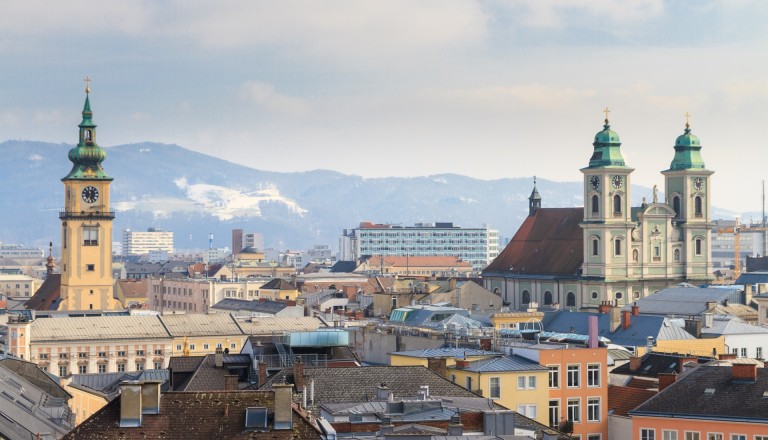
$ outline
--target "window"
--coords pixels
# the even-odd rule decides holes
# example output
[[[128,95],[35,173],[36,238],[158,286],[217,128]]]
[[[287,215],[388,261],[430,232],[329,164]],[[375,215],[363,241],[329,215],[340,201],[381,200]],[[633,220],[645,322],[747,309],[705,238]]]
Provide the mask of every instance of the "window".
[[[575,423],[580,423],[580,399],[568,399],[567,404],[567,419]]]
[[[531,296],[528,290],[523,290],[522,295],[522,304],[529,304],[531,299]]]
[[[588,434],[587,439],[588,440],[600,440],[602,439],[601,434]]]
[[[86,264],[86,271],[95,271],[95,264]],[[92,294],[92,291],[91,292]]]
[[[587,367],[587,371],[588,387],[600,387],[600,364],[589,364]]]
[[[60,353],[59,356],[60,359],[64,359],[68,358],[68,354],[66,353]]]
[[[623,293],[621,292],[616,292],[614,296],[615,296],[615,299],[619,300],[623,298]]]
[[[217,349],[223,348],[222,344],[221,343],[217,343],[216,346]]]
[[[517,379],[517,388],[520,389],[525,389],[526,387],[526,378],[523,376],[519,376]]]
[[[98,367],[98,373],[106,373],[106,365],[104,364],[99,364]]]
[[[695,432],[687,431],[686,433],[685,431],[685,435],[684,439],[687,440],[701,440],[700,434],[699,432]]]
[[[695,240],[695,254],[698,255],[702,255],[702,239],[698,238],[696,239]]]
[[[209,348],[209,344],[203,344],[203,348],[204,350],[208,350]]]
[[[154,369],[162,369],[162,363],[160,362],[155,362],[154,365]]]
[[[195,344],[189,344],[189,349],[191,350],[195,350],[196,346]]]
[[[640,440],[655,440],[655,430],[653,429],[645,429],[645,428],[640,430]]]
[[[154,354],[157,355],[162,355],[162,350],[158,349],[156,349],[155,351],[154,349]]]
[[[94,246],[98,245],[98,227],[89,226],[85,226],[83,229],[83,246]]]
[[[98,357],[101,358],[106,358],[107,356],[106,357],[106,352],[98,352]]]
[[[125,372],[125,363],[118,363],[117,366],[117,371],[120,372]]]
[[[567,365],[567,386],[574,388],[580,386],[579,378],[580,374],[580,365]]]
[[[744,358],[748,357],[747,352],[747,348],[745,347],[743,348],[741,348],[741,357]]]
[[[39,355],[40,359],[48,359],[48,354],[46,353],[42,353]]]
[[[181,344],[177,344],[176,346],[176,350],[179,351],[183,350],[182,349],[182,345]]]
[[[528,389],[535,389],[536,387],[536,377],[534,376],[528,376]]]
[[[591,293],[591,297],[593,300],[598,299],[599,295],[598,292],[594,291],[592,292]]]
[[[747,436],[744,434],[731,434],[731,440],[747,440]]]
[[[550,365],[546,367],[548,367],[549,371],[549,388],[560,388],[559,381],[559,365]]]
[[[613,212],[614,216],[620,216],[622,212],[621,205],[621,196],[617,194],[613,198]]]
[[[600,421],[600,398],[594,397],[590,397],[587,401],[588,417],[588,421],[593,422]]]
[[[559,400],[549,400],[549,427],[556,427],[559,425],[560,421]]]
[[[598,215],[599,213],[599,198],[597,195],[593,195],[591,199],[591,212],[593,215],[593,217]]]
[[[87,353],[85,352],[79,352],[78,354],[78,358],[87,358]]]
[[[451,382],[456,383],[456,376],[455,374],[451,374]]]
[[[529,418],[535,419],[536,415],[536,405],[532,404],[520,404],[522,405],[518,405],[517,410],[518,413]]]
[[[500,397],[500,378],[496,377],[491,377],[489,386],[490,392],[490,398],[495,399],[499,399]]]
[[[755,435],[754,440],[768,440],[768,435]],[[698,440],[697,438],[696,440]]]
[[[136,371],[142,371],[144,368],[144,363],[142,362],[136,362]]]
[[[553,304],[553,297],[551,292],[550,291],[546,291],[544,294],[544,303],[545,305],[549,305]]]
[[[761,359],[763,358],[762,347],[756,347],[756,357],[757,359]],[[768,438],[767,438],[763,440],[768,440]]]
[[[576,298],[574,293],[569,291],[566,297],[566,306],[569,307],[575,307],[576,305]]]
[[[118,351],[117,353],[118,357],[125,357],[126,355],[125,351]]]
[[[639,253],[637,249],[634,249],[632,252],[632,259],[635,263],[636,262],[639,260]]]
[[[67,375],[67,366],[59,366],[59,376],[61,376],[62,377]]]
[[[137,356],[143,356],[145,355],[145,351],[143,350],[137,350],[136,353]]]
[[[594,237],[591,241],[592,245],[592,256],[598,256],[599,254],[599,239],[595,238]]]
[[[707,440],[723,440],[723,434],[721,433],[708,433],[707,436]]]
[[[230,349],[236,349],[237,344],[235,343],[231,343],[230,345]]]
[[[620,256],[622,255],[621,244],[621,239],[618,239],[618,238],[614,240],[614,255],[616,256]]]
[[[472,377],[468,376],[467,378],[466,376],[466,387],[468,390],[472,390]]]
[[[80,365],[79,364],[78,369],[79,374],[86,374],[87,372],[87,366],[85,365]]]
[[[702,217],[703,215],[702,200],[701,196],[696,196],[694,199],[694,212],[696,217]]]
[[[673,204],[673,209],[675,213],[675,217],[678,218],[680,217],[680,197],[678,196],[674,196],[672,206]]]
[[[676,430],[662,430],[662,440],[678,440],[678,431]]]

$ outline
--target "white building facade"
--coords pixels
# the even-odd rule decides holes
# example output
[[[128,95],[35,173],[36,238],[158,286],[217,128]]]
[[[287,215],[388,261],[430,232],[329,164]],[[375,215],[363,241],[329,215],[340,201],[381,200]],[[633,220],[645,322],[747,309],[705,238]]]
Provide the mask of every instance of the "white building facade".
[[[123,232],[123,255],[146,255],[153,251],[165,251],[172,255],[174,251],[173,231],[164,231],[154,228],[150,228],[146,231],[132,231],[128,229]]]

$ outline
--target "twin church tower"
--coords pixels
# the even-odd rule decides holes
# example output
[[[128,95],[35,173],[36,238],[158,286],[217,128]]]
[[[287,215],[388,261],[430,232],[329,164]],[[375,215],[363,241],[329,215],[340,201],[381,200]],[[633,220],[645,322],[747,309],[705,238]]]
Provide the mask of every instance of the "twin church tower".
[[[660,200],[655,185],[651,201],[646,200],[639,206],[631,207],[631,177],[634,170],[626,165],[621,152],[619,135],[610,128],[607,108],[604,128],[595,135],[592,154],[587,167],[580,170],[583,174],[583,208],[542,208],[540,196],[535,186],[529,201],[529,214],[509,244],[483,272],[485,287],[500,294],[514,308],[526,308],[528,304],[559,305],[568,308],[598,308],[601,303],[627,304],[664,288],[684,282],[699,284],[712,281],[710,179],[713,172],[706,169],[700,153],[701,145],[698,137],[692,134],[688,120],[683,133],[675,141],[673,158],[670,167],[661,173],[664,177],[664,199]]]

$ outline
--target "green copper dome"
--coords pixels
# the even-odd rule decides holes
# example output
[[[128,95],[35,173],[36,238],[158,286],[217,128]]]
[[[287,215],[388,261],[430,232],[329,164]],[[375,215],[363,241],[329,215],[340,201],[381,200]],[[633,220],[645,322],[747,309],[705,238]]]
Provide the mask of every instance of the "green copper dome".
[[[607,118],[602,130],[595,135],[593,146],[594,146],[594,151],[589,163],[589,168],[600,167],[626,167],[620,148],[621,143],[618,133],[610,129]]]
[[[700,153],[701,145],[698,137],[692,134],[688,123],[686,123],[686,127],[683,134],[677,137],[674,148],[675,150],[675,155],[670,166],[670,170],[704,169],[705,167],[703,160]]]
[[[78,145],[70,150],[68,154],[68,158],[73,164],[71,171],[62,180],[78,179],[87,180],[113,180],[104,171],[101,164],[106,158],[106,152],[97,145],[96,140],[96,126],[91,119],[93,115],[90,106],[88,91],[86,90],[87,95],[82,113],[83,121],[79,124],[80,132],[79,141]]]

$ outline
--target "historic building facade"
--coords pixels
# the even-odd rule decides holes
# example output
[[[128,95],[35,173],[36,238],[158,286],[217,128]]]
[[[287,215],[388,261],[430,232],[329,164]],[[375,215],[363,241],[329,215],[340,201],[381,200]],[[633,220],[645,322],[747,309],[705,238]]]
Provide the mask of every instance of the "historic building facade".
[[[700,153],[701,145],[687,123],[683,134],[678,137],[674,147],[675,153],[669,169],[662,171],[665,181],[665,199],[659,201],[655,185],[652,202],[645,201],[638,207],[630,206],[632,169],[625,162],[621,153],[619,135],[611,129],[607,117],[603,130],[597,133],[593,144],[594,150],[587,167],[582,168],[584,208],[541,208],[541,199],[535,186],[530,198],[529,215],[509,244],[483,272],[486,288],[499,293],[515,309],[531,303],[547,305],[556,304],[571,308],[595,308],[604,301],[626,304],[680,282],[700,283],[712,280],[710,179],[713,172],[706,169]]]

